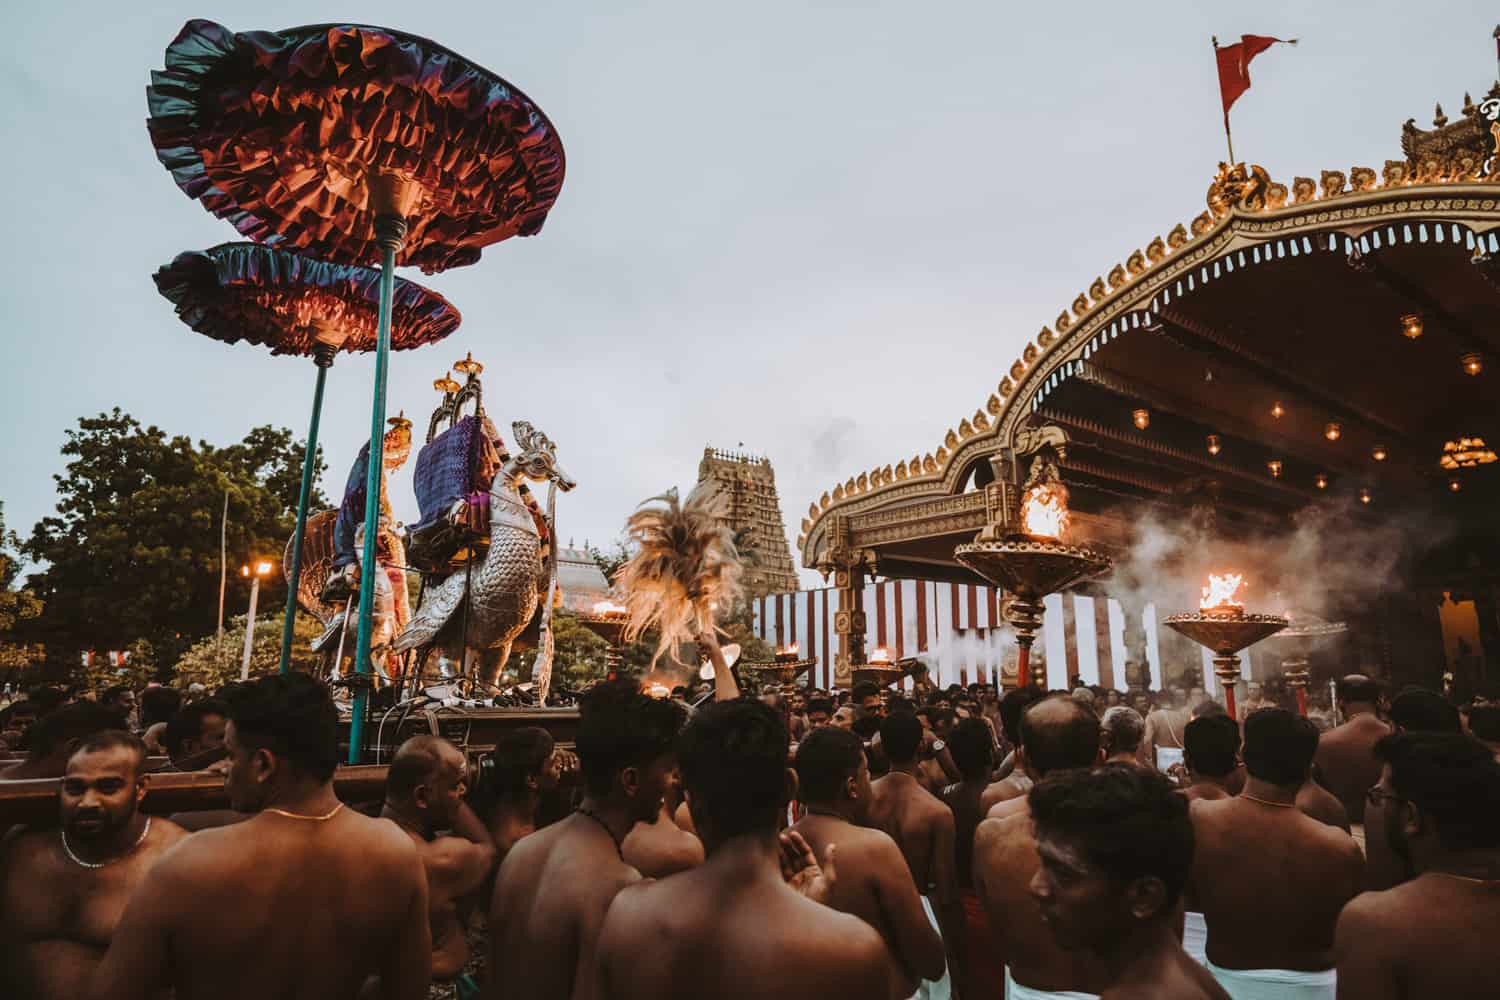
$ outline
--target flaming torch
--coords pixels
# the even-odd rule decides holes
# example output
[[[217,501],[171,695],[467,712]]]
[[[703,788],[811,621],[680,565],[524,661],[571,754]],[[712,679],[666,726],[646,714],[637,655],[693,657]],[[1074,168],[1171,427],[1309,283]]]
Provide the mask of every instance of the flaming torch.
[[[1163,623],[1214,652],[1215,674],[1223,686],[1227,712],[1231,718],[1237,718],[1234,695],[1235,686],[1240,678],[1238,655],[1240,651],[1288,626],[1289,620],[1283,616],[1248,613],[1235,595],[1244,581],[1243,573],[1210,574],[1208,585],[1203,588],[1199,611],[1195,614],[1180,614],[1167,617]]]
[[[956,547],[956,560],[1011,594],[1003,612],[1015,630],[1018,648],[1017,685],[1024,688],[1030,683],[1029,653],[1043,619],[1043,598],[1110,571],[1112,559],[1095,549],[1064,543],[1068,525],[1067,490],[1060,478],[1054,453],[1048,447],[1033,462],[1014,522],[1002,504],[1000,519],[983,529],[973,542]]]
[[[856,683],[868,681],[883,687],[896,682],[908,675],[908,670],[894,662],[887,647],[878,647],[871,654],[867,662],[853,667],[850,678]]]
[[[1309,614],[1294,611],[1287,616],[1291,626],[1276,634],[1270,641],[1271,646],[1288,654],[1282,661],[1283,676],[1287,685],[1295,691],[1299,713],[1305,717],[1307,713],[1307,690],[1310,680],[1309,657],[1313,649],[1327,640],[1345,632],[1347,627],[1344,622],[1330,622]]]
[[[579,615],[579,622],[605,640],[608,645],[605,653],[607,670],[611,674],[617,674],[622,664],[622,654],[621,639],[629,621],[628,610],[625,606],[609,600],[594,603],[590,612]]]
[[[782,685],[791,684],[800,676],[810,671],[817,661],[814,657],[801,657],[799,644],[795,642],[776,650],[772,662],[744,662],[739,665],[739,669],[758,678],[763,686],[770,680]]]

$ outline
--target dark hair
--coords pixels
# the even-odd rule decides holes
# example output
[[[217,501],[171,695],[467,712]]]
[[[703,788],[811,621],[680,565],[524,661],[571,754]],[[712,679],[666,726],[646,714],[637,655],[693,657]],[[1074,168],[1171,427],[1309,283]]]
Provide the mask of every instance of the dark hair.
[[[923,737],[923,729],[919,721],[912,715],[892,715],[882,721],[879,728],[882,746],[892,764],[906,764],[914,760]]]
[[[892,714],[915,714],[917,709],[915,703],[910,699],[902,695],[891,695],[888,706],[888,711]]]
[[[126,721],[117,710],[92,702],[75,702],[39,717],[29,731],[29,758],[34,761],[47,757],[71,744],[107,730],[122,730],[126,728]]]
[[[1500,705],[1476,705],[1471,708],[1469,715],[1469,723],[1470,731],[1476,738],[1491,742],[1500,742]]]
[[[261,677],[237,686],[228,697],[229,720],[234,724],[237,742],[250,749],[266,749],[294,768],[320,780],[330,779],[338,764],[338,713],[328,688],[314,677],[298,672]]]
[[[1138,712],[1132,708],[1121,704],[1107,708],[1100,720],[1101,731],[1109,737],[1109,748],[1111,753],[1133,753],[1138,750],[1143,739],[1145,727],[1144,721]]]
[[[133,733],[122,729],[107,729],[92,734],[82,739],[70,755],[70,760],[78,755],[83,753],[102,752],[120,748],[128,749],[135,756],[135,771],[139,775],[147,755],[147,750],[143,741]]]
[[[1237,723],[1226,714],[1205,716],[1189,721],[1183,731],[1183,745],[1187,764],[1194,771],[1212,777],[1223,778],[1234,770],[1240,742],[1240,731]]]
[[[1391,701],[1389,713],[1391,721],[1405,731],[1460,733],[1462,729],[1457,708],[1437,693],[1421,688],[1411,688],[1401,692]]]
[[[807,803],[826,803],[837,799],[843,783],[857,773],[864,758],[863,742],[853,732],[833,727],[825,727],[815,730],[799,743],[794,765],[799,781],[798,800]]]
[[[1122,885],[1141,878],[1157,878],[1164,884],[1168,903],[1157,916],[1165,919],[1175,908],[1191,869],[1194,841],[1187,800],[1174,792],[1166,778],[1155,771],[1120,763],[1087,770],[1064,770],[1048,777],[1031,789],[1028,800],[1038,837],[1057,837],[1078,846],[1088,862]]]
[[[954,762],[963,778],[973,780],[986,778],[992,770],[994,761],[994,745],[989,727],[980,719],[970,718],[959,721],[948,739],[948,746]]]
[[[582,774],[589,792],[599,796],[608,794],[619,774],[627,768],[644,766],[671,751],[682,727],[684,712],[680,705],[670,700],[652,698],[640,691],[637,681],[629,677],[596,684],[579,701],[580,716],[576,744]]]
[[[951,708],[934,707],[929,714],[930,722],[934,729],[945,723],[951,725],[957,721],[957,714],[955,710]]]
[[[1190,715],[1191,719],[1204,718],[1223,715],[1227,717],[1227,712],[1223,705],[1212,699],[1205,699],[1192,708]]]
[[[1441,843],[1448,850],[1492,849],[1500,845],[1500,767],[1490,750],[1476,740],[1461,734],[1430,732],[1409,732],[1381,738],[1374,747],[1377,758],[1390,767],[1392,791],[1435,821]]]
[[[1026,709],[1042,697],[1034,687],[1012,689],[1000,699],[998,708],[1003,735],[1013,743],[1020,744],[1020,723]]]
[[[1363,675],[1351,674],[1340,678],[1336,683],[1335,691],[1337,700],[1346,703],[1376,703],[1379,698],[1379,685],[1373,680]]]
[[[141,725],[145,728],[157,723],[170,721],[182,706],[182,693],[176,689],[164,686],[153,686],[142,692],[139,705]]]
[[[851,731],[865,740],[870,740],[881,731],[882,718],[875,715],[869,715],[854,719],[851,725]]]
[[[32,704],[36,716],[40,717],[55,711],[64,705],[67,700],[67,693],[60,688],[52,685],[38,685],[28,689],[26,701]]]
[[[833,715],[835,709],[831,700],[827,698],[819,697],[810,699],[806,705],[806,711],[809,716],[815,712],[822,712],[830,717]]]
[[[695,822],[707,819],[717,837],[726,838],[750,832],[772,832],[777,829],[786,799],[785,771],[788,759],[788,734],[778,714],[754,698],[743,698],[714,703],[699,711],[683,730],[679,742],[681,772]]]
[[[851,696],[856,705],[863,701],[867,697],[880,695],[880,687],[872,681],[862,681],[853,685],[851,692]]]
[[[1278,708],[1263,708],[1250,713],[1244,722],[1244,740],[1242,754],[1247,772],[1251,776],[1282,787],[1299,786],[1305,781],[1315,755],[1319,740],[1318,730],[1311,721],[1287,710]]]
[[[227,719],[230,713],[226,702],[213,698],[207,698],[190,704],[177,713],[168,723],[162,742],[169,757],[174,760],[181,755],[183,744],[190,739],[196,740],[201,737],[203,720],[209,716],[218,715]]]
[[[389,765],[385,791],[387,799],[400,800],[409,797],[415,789],[430,779],[442,763],[442,751],[445,746],[453,746],[447,740],[427,734],[410,737],[397,750]]]
[[[1100,744],[1100,731],[1098,719],[1088,707],[1067,695],[1047,695],[1027,708],[1020,719],[1020,740],[1028,765],[1042,775],[1057,770],[1089,767],[1096,761]],[[1052,706],[1065,713],[1067,718],[1049,721],[1037,721],[1037,713],[1052,710]]]
[[[527,793],[527,780],[538,775],[555,750],[555,740],[548,731],[540,727],[523,727],[505,734],[498,742],[492,756],[493,766],[490,777],[491,792],[498,798],[519,798]]]
[[[103,690],[99,700],[101,704],[107,705],[112,702],[122,694],[131,692],[131,688],[127,685],[116,684],[108,687]]]

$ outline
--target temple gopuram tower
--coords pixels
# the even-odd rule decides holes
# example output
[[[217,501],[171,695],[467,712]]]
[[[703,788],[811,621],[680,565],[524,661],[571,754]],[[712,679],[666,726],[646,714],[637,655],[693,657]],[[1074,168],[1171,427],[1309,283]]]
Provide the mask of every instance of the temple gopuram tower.
[[[753,597],[797,591],[798,578],[792,562],[772,466],[768,459],[707,447],[700,462],[698,482],[713,481],[727,499],[727,524],[732,532],[748,532],[748,546],[754,550],[753,565],[747,563],[744,582],[747,593]]]

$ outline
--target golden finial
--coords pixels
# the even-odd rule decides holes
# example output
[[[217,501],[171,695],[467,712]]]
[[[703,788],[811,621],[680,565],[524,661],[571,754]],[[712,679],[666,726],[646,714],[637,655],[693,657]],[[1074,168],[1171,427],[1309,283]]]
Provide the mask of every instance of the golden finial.
[[[451,377],[451,371],[443,376],[433,381],[433,385],[434,389],[446,394],[451,393],[456,393],[461,389],[461,385]]]
[[[482,363],[473,359],[471,352],[466,352],[465,358],[454,363],[452,368],[469,376],[475,376],[483,373],[484,367]]]
[[[394,417],[388,418],[387,423],[394,428],[403,429],[410,429],[413,423],[404,416],[404,408]]]
[[[1435,115],[1433,121],[1433,125],[1438,128],[1442,128],[1448,123],[1448,117],[1444,114],[1440,103],[1435,104]]]

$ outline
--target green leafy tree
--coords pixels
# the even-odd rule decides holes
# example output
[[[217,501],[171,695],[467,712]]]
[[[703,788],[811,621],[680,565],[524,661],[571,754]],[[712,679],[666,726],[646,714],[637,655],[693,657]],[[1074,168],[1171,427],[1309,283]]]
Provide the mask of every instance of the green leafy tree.
[[[193,683],[203,683],[211,692],[239,678],[242,664],[246,615],[239,615],[228,622],[223,637],[210,635],[194,644],[177,660],[174,670],[174,683],[181,688]],[[250,672],[252,678],[269,675],[278,672],[284,612],[257,616],[252,641]],[[312,616],[302,611],[296,618],[291,669],[317,674],[321,665],[321,658],[309,649],[309,643],[323,632],[323,626]]]
[[[20,543],[18,538],[5,528],[3,503],[0,503],[0,671],[19,672],[43,657],[44,649],[40,644],[22,642],[17,635],[26,624],[40,616],[43,604],[30,589],[13,589],[20,570],[19,561],[14,553]]]
[[[45,607],[27,629],[28,639],[46,643],[49,665],[57,656],[77,664],[79,650],[125,649],[138,639],[149,643],[161,663],[171,664],[197,639],[215,630],[218,615],[220,516],[228,495],[227,548],[230,570],[225,608],[245,607],[249,585],[234,569],[252,559],[271,559],[278,569],[261,582],[260,606],[274,609],[286,600],[279,559],[293,527],[304,449],[285,428],[255,427],[241,442],[221,448],[143,424],[118,409],[79,421],[61,451],[70,461],[59,478],[57,512],[37,523],[24,547],[25,554],[44,568],[28,580]],[[328,505],[320,492],[314,492],[313,508]],[[320,456],[314,461],[317,474],[325,468]]]

